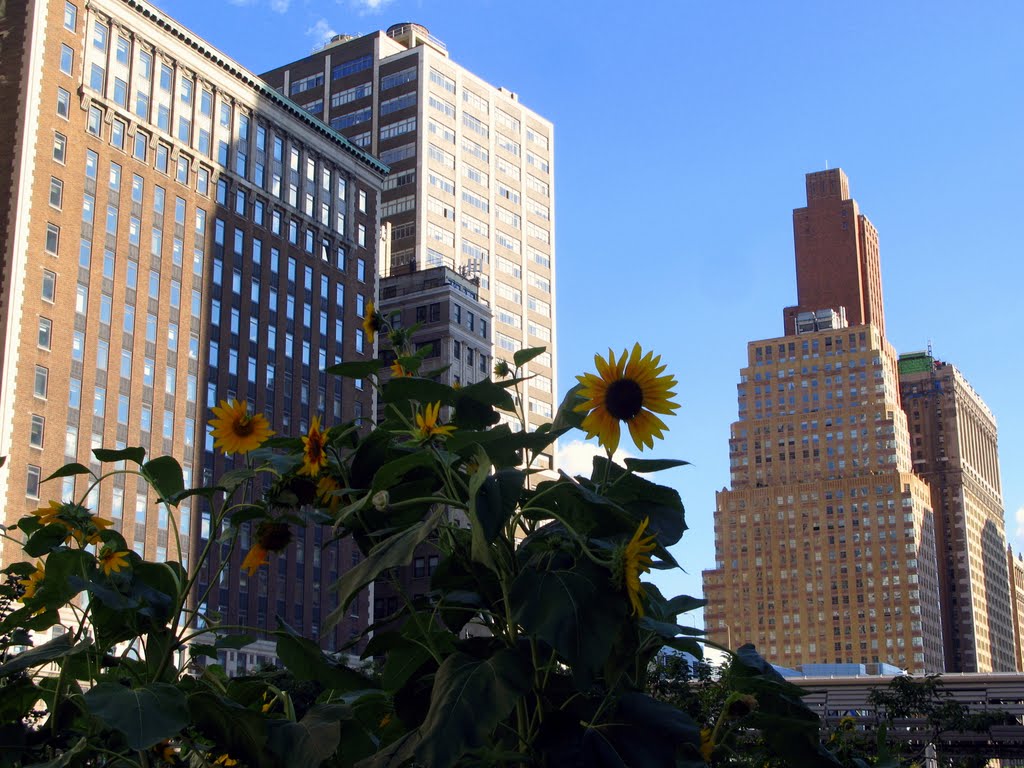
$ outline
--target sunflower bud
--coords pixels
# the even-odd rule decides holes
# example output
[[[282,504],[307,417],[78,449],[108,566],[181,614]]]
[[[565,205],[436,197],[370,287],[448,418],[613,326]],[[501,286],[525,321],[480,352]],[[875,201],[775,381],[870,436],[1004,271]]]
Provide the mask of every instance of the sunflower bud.
[[[748,694],[737,695],[735,694],[727,701],[725,709],[726,717],[732,719],[740,719],[748,715],[757,709],[758,705],[757,699],[753,696]]]
[[[383,512],[387,509],[389,502],[389,495],[386,490],[382,490],[373,495],[371,502],[376,510]]]
[[[508,364],[505,360],[498,360],[494,366],[494,374],[500,378],[504,378],[510,375],[511,371]]]

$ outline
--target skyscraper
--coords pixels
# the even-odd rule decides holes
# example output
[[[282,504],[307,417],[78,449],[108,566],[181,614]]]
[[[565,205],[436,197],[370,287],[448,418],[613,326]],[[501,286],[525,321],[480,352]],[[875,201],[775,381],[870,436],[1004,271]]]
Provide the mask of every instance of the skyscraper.
[[[0,123],[0,238],[3,260],[0,314],[0,454],[9,458],[0,472],[0,506],[8,523],[54,498],[76,498],[113,519],[130,546],[151,560],[190,560],[190,553],[214,536],[208,510],[195,498],[181,503],[174,522],[141,481],[123,475],[90,491],[81,476],[41,485],[41,479],[65,462],[78,461],[99,471],[92,448],[143,445],[152,455],[173,454],[183,466],[187,486],[215,478],[229,465],[206,433],[207,407],[235,397],[268,416],[277,430],[295,433],[319,413],[331,424],[373,413],[371,389],[359,390],[351,379],[328,380],[321,371],[330,364],[373,354],[359,327],[362,312],[375,293],[379,223],[378,200],[386,166],[315,119],[162,12],[140,0],[9,2],[0,23],[4,52],[0,77],[0,101],[9,113]],[[324,531],[308,529],[288,551],[249,581],[237,566],[218,573],[217,562],[226,548],[214,547],[214,563],[199,575],[206,610],[219,612],[227,624],[267,625],[277,614],[315,638],[332,606],[326,588],[357,555],[350,544],[324,544]],[[353,611],[365,611],[321,639],[334,648],[360,627],[369,608],[365,597]],[[243,555],[250,533],[244,526],[239,537]],[[4,563],[18,555],[10,546],[3,551]]]
[[[716,566],[704,573],[707,626],[711,639],[736,646],[751,641],[773,662],[787,667],[807,663],[891,663],[914,672],[943,670],[934,516],[929,486],[913,472],[907,419],[900,405],[896,352],[885,338],[877,238],[868,219],[858,213],[841,169],[807,175],[807,206],[794,211],[799,305],[786,309],[784,336],[751,342],[738,387],[738,418],[730,433],[731,488],[717,493],[715,519]]]
[[[901,354],[898,364],[902,401],[908,420],[914,471],[929,483],[935,518],[946,671],[956,672],[999,672],[1016,670],[1013,617],[1015,597],[1008,582],[1004,514],[998,458],[997,427],[994,415],[956,367],[927,353]]]
[[[273,87],[389,164],[393,170],[384,185],[380,217],[390,225],[390,262],[382,265],[383,275],[441,265],[479,279],[480,297],[492,307],[491,357],[509,359],[517,349],[544,345],[549,351],[529,364],[532,377],[524,394],[528,416],[535,426],[550,419],[556,404],[553,142],[552,124],[521,104],[515,92],[493,86],[451,60],[446,45],[416,24],[404,23],[358,38],[341,35],[310,56],[262,75]]]

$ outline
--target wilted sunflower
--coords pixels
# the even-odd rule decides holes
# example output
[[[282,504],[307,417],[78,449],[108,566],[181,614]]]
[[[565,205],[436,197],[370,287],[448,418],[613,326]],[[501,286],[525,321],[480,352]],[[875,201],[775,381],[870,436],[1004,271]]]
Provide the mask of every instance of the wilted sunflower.
[[[312,420],[307,435],[302,437],[303,449],[302,465],[298,470],[298,474],[308,475],[312,477],[318,476],[321,470],[327,463],[325,448],[328,434],[328,430],[321,430],[320,416],[315,416]]]
[[[110,548],[105,547],[101,552],[98,558],[98,563],[104,574],[108,576],[112,573],[118,573],[124,568],[128,566],[127,556],[131,553],[128,551],[116,551]]]
[[[45,576],[45,569],[42,561],[37,561],[34,571],[25,579],[18,582],[24,589],[22,600],[33,598]]]
[[[212,428],[211,434],[215,438],[214,447],[222,450],[227,454],[244,454],[256,449],[274,433],[265,417],[261,414],[249,414],[247,403],[234,400],[230,401],[221,400],[219,406],[211,409],[216,418],[211,419],[209,423]]]
[[[427,404],[424,408],[423,413],[417,413],[416,418],[417,430],[415,434],[416,438],[424,441],[436,436],[448,436],[451,432],[455,431],[456,427],[449,425],[442,425],[438,423],[438,418],[441,405],[440,401],[431,404]]]
[[[632,606],[632,614],[642,617],[644,613],[642,602],[645,594],[640,582],[640,574],[650,571],[652,563],[649,553],[657,548],[654,542],[656,534],[644,537],[644,533],[649,523],[649,518],[644,518],[632,538],[623,549],[620,556],[621,578]]]
[[[339,490],[341,486],[334,478],[326,474],[321,475],[317,484],[316,492],[317,496],[316,501],[317,506],[325,508],[331,512],[335,512],[339,506],[342,497],[332,492]]]
[[[243,562],[241,568],[247,572],[250,577],[254,576],[259,567],[268,562],[269,553],[282,551],[292,541],[292,533],[287,523],[265,520],[256,527],[253,545]]]
[[[582,386],[578,394],[586,400],[574,409],[578,412],[589,411],[581,424],[588,437],[598,436],[600,443],[611,453],[616,452],[620,437],[619,421],[626,422],[635,445],[642,450],[645,446],[652,449],[654,437],[661,438],[667,427],[654,413],[671,414],[679,406],[669,399],[676,394],[670,389],[678,383],[672,375],[661,375],[665,368],[651,352],[644,355],[639,344],[635,344],[628,358],[625,349],[619,359],[610,349],[607,360],[595,354],[596,375],[589,373],[576,377]]]
[[[380,330],[382,326],[382,318],[375,308],[375,304],[371,301],[365,306],[365,313],[362,326],[368,342],[372,344],[374,342],[376,335]]]

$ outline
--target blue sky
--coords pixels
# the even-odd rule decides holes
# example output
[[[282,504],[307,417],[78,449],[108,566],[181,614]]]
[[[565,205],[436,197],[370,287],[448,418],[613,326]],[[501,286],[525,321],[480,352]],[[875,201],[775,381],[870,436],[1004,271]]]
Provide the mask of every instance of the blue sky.
[[[163,9],[256,73],[301,57],[331,32],[367,33],[401,21],[416,21],[446,42],[453,59],[495,85],[506,86],[555,125],[557,292],[560,390],[571,387],[574,374],[593,369],[593,354],[638,342],[659,352],[679,381],[680,408],[667,439],[648,455],[689,459],[693,466],[665,473],[662,480],[680,489],[691,526],[675,553],[688,572],[658,576],[665,591],[700,594],[700,569],[712,566],[714,492],[728,484],[727,437],[736,409],[735,389],[748,341],[782,334],[781,309],[795,301],[791,210],[803,204],[804,173],[838,165],[850,176],[852,194],[879,230],[888,332],[898,352],[921,350],[931,341],[935,355],[958,366],[992,408],[999,422],[1007,533],[1016,550],[1024,547],[1024,415],[1018,407],[1024,359],[1016,345],[1024,256],[1021,236],[1024,122],[1020,72],[1024,72],[1024,5],[1018,3],[618,2],[356,0],[165,0]]]

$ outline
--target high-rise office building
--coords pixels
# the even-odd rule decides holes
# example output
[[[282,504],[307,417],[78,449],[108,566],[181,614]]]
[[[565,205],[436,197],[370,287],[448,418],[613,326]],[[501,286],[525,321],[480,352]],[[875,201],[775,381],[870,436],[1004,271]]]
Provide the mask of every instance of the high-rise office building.
[[[738,416],[730,435],[731,488],[717,493],[715,519],[716,567],[704,573],[707,630],[713,640],[735,646],[751,641],[774,663],[789,666],[811,663],[890,663],[914,672],[943,670],[934,516],[929,487],[913,470],[907,420],[900,403],[896,353],[885,338],[878,247],[873,227],[849,196],[848,181],[840,169],[807,175],[807,206],[794,211],[799,305],[786,310],[784,336],[751,342],[738,387]]]
[[[90,491],[81,477],[41,484],[42,478],[69,460],[97,468],[92,448],[143,445],[151,455],[170,453],[183,465],[187,485],[214,479],[229,465],[206,434],[207,410],[219,400],[238,398],[269,417],[275,429],[295,434],[320,414],[329,425],[373,413],[373,396],[350,379],[327,379],[322,372],[329,363],[373,354],[359,327],[364,307],[375,294],[381,185],[387,169],[379,161],[278,94],[249,72],[153,6],[139,0],[40,0],[8,3],[0,24],[4,46],[0,92],[8,117],[0,122],[0,232],[3,260],[0,323],[0,453],[8,458],[0,473],[0,506],[8,523],[54,498],[76,498],[113,519],[130,546],[150,559],[190,561],[190,553],[217,533],[199,499],[185,500],[171,521],[144,484],[121,476]],[[226,624],[268,625],[276,614],[316,638],[332,600],[327,588],[358,555],[349,542],[327,544],[324,531],[309,528],[287,552],[248,580],[237,566],[218,573],[216,561],[199,576],[207,610],[220,612]],[[320,639],[333,648],[363,625],[370,607],[365,597],[352,611],[363,612]],[[243,527],[238,548],[244,555],[250,532]],[[9,546],[3,553],[5,563],[19,554]],[[175,521],[184,551],[176,551]]]
[[[1008,584],[1007,555],[998,457],[997,428],[993,413],[954,365],[935,359],[930,353],[901,354],[898,363],[902,400],[910,431],[912,458],[915,471],[929,484],[935,516],[944,648],[947,672],[1000,672],[1016,670],[1013,619],[1015,597]]]
[[[1024,557],[1018,553],[1015,557],[1012,547],[1008,545],[1007,550],[1007,557],[1009,588],[1012,610],[1014,657],[1017,672],[1024,671]]]
[[[553,142],[552,124],[521,104],[515,92],[492,86],[450,59],[446,46],[417,24],[397,24],[386,31],[355,38],[341,35],[313,55],[263,74],[269,84],[393,168],[383,188],[381,218],[390,224],[390,262],[382,265],[384,275],[442,265],[479,280],[480,298],[491,306],[494,322],[491,332],[492,358],[509,359],[518,348],[546,346],[549,351],[530,363],[531,378],[524,395],[532,425],[549,421],[556,404]]]

